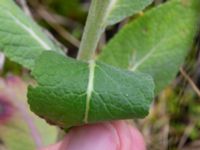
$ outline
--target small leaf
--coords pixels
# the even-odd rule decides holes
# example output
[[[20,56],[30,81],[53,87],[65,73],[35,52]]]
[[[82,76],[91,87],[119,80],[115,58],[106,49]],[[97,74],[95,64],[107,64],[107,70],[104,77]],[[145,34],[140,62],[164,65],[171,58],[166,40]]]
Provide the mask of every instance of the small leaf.
[[[16,77],[10,77],[4,80],[0,77],[0,136],[1,146],[8,150],[35,150],[56,142],[57,136],[57,128],[50,126],[45,122],[32,113],[29,109],[26,96],[27,90],[27,86],[20,78]]]
[[[156,86],[156,94],[160,91],[174,78],[178,71],[180,66],[183,62],[185,57],[192,45],[195,34],[197,30],[197,21],[200,15],[199,16],[200,9],[197,7],[200,6],[200,1],[196,0],[173,0],[149,11],[143,16],[137,19],[130,23],[121,30],[109,43],[103,50],[98,59],[107,63],[118,67],[125,68],[129,69],[133,71],[139,71],[150,74],[154,78]]]
[[[106,24],[109,25],[115,24],[115,23],[119,22],[125,18],[130,16],[136,13],[137,13],[142,10],[147,6],[152,3],[153,0],[110,0],[108,5],[107,14]]]
[[[48,50],[53,50],[61,52],[61,50],[52,43],[43,33],[39,26],[21,11],[18,7],[13,1],[14,0],[1,0],[0,3],[0,49],[3,50],[7,57],[8,57],[12,60],[30,69],[33,67],[35,59],[45,50],[50,51]]]
[[[73,126],[103,121],[133,118],[141,118],[147,115],[153,96],[154,85],[151,77],[142,73],[134,73],[127,71],[118,69],[99,62],[94,62],[86,63],[62,56],[53,52],[44,52],[37,61],[32,73],[39,85],[36,88],[30,87],[28,93],[29,102],[31,110],[51,123],[58,125],[61,127],[66,128]]]

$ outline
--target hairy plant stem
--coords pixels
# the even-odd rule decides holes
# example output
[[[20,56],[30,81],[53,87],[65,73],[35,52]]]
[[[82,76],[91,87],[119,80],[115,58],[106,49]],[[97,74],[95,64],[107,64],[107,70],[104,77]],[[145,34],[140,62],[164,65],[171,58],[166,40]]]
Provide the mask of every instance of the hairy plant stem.
[[[109,2],[109,0],[92,0],[92,3],[89,12],[86,24],[83,35],[77,58],[77,59],[85,61],[90,61],[88,60],[94,59],[96,49],[101,36],[105,29],[105,21],[107,13],[107,9]]]

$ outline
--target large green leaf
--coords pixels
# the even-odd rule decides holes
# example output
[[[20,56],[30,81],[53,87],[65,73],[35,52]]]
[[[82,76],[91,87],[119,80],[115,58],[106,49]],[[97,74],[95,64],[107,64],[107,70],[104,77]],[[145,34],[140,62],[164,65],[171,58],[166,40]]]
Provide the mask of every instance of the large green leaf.
[[[27,99],[26,95],[27,91],[27,86],[20,78],[16,77],[10,77],[4,80],[0,77],[0,141],[1,141],[0,145],[0,149],[7,150],[35,150],[56,142],[57,136],[57,128],[49,125],[43,120],[31,112],[27,103]]]
[[[12,60],[19,63],[24,66],[30,69],[31,68],[33,67],[35,59],[45,50],[50,50],[61,51],[45,36],[39,26],[21,11],[18,7],[13,1],[14,0],[0,0],[0,49],[3,50],[7,57],[8,57]]]
[[[149,110],[149,106],[153,98],[154,85],[151,77],[142,73],[134,73],[127,71],[118,69],[99,62],[94,62],[86,63],[62,56],[53,52],[44,52],[37,61],[32,73],[38,83],[38,86],[34,88],[30,86],[28,94],[29,102],[31,110],[51,123],[58,125],[65,128],[86,123],[92,123],[102,121],[132,118],[140,118],[146,116]]]
[[[200,16],[199,14],[200,10],[198,6],[200,6],[200,0],[173,0],[149,11],[141,17],[137,19],[130,23],[121,30],[105,47],[99,57],[99,59],[109,64],[123,68],[129,69],[133,71],[139,71],[150,74],[154,78],[156,85],[156,92],[158,92],[164,88],[175,76],[180,66],[183,62],[185,57],[192,45],[195,34],[197,30],[197,21]]]

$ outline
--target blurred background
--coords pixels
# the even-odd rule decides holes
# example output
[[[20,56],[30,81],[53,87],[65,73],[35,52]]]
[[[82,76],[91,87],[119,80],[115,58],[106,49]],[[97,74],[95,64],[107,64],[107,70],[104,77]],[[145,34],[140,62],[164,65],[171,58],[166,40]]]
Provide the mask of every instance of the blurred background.
[[[200,33],[198,33],[193,47],[189,53],[184,64],[176,78],[161,94],[156,97],[149,116],[142,120],[134,120],[134,125],[138,127],[144,136],[149,150],[178,150],[176,149],[185,150],[200,150],[200,93],[199,89],[200,85]],[[67,55],[76,58],[77,53],[84,27],[90,3],[90,0],[16,0],[20,7],[24,10],[26,14],[35,19],[41,26],[45,28],[47,34],[56,41],[63,47],[67,47],[66,51]],[[0,72],[2,76],[6,77],[10,75],[16,75],[28,79],[28,71],[22,68],[8,59],[5,59],[4,65]],[[106,32],[102,37],[98,47],[99,51],[104,46],[107,41],[117,33],[124,24],[138,16],[136,15],[114,26],[108,28]],[[166,1],[164,0],[155,0],[154,2],[148,9]],[[0,54],[0,60],[3,60],[3,56]],[[0,66],[2,66],[1,62]]]

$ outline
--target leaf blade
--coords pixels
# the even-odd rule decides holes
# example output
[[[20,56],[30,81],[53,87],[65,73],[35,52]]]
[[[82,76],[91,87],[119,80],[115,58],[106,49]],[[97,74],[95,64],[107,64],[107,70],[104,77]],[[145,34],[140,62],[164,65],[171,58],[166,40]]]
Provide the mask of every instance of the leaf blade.
[[[198,10],[194,7],[198,2],[195,0],[186,2],[179,0],[174,0],[160,6],[149,11],[145,15],[134,21],[129,24],[116,35],[105,47],[100,55],[98,59],[103,61],[109,64],[123,68],[129,69],[133,71],[140,71],[152,75],[156,83],[156,93],[159,93],[175,76],[180,66],[183,62],[186,55],[193,42],[193,39],[197,30],[197,22],[199,14]],[[126,37],[129,37],[128,41]]]
[[[62,51],[56,46],[44,35],[41,29],[34,21],[24,14],[12,0],[2,0],[0,3],[0,49],[4,51],[5,55],[11,59],[12,60],[30,69],[33,67],[35,59],[45,50],[54,50],[60,53],[62,53]]]
[[[151,77],[141,73],[134,73],[127,71],[117,69],[99,62],[89,64],[81,62],[50,52],[45,52],[38,60],[34,70],[33,71],[33,75],[38,82],[38,86],[34,88],[30,87],[28,92],[29,102],[32,111],[46,119],[48,121],[58,125],[64,128],[95,122],[120,119],[125,119],[135,117],[145,117],[148,113],[149,107],[153,98],[153,93],[154,85]],[[47,71],[47,68],[55,68],[51,70]],[[50,109],[55,111],[49,111]],[[54,60],[50,62],[49,60]]]
[[[151,4],[152,2],[152,0],[133,0],[135,1],[129,0],[111,0],[108,9],[110,13],[107,16],[107,25],[112,25],[118,22],[119,22],[127,17],[129,17],[134,14],[137,13],[142,10],[147,6]]]

